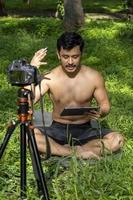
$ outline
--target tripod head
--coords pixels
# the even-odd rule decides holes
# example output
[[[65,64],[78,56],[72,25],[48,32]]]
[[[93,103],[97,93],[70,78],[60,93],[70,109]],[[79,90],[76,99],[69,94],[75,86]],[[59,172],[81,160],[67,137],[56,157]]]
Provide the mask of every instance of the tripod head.
[[[32,92],[29,90],[24,88],[20,88],[18,91],[18,107],[19,105],[18,112],[18,118],[20,122],[26,122],[30,120],[31,120],[32,116],[32,114],[29,114],[30,104],[32,100]]]

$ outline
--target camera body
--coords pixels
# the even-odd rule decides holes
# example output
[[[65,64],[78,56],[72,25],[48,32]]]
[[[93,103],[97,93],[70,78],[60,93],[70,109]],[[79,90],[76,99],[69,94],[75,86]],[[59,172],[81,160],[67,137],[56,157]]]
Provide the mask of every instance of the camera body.
[[[29,64],[24,60],[16,60],[10,65],[9,66],[7,72],[8,72],[8,76],[9,82],[12,84],[10,85],[23,86],[31,85],[32,83],[36,85],[38,84],[37,72],[37,68]]]

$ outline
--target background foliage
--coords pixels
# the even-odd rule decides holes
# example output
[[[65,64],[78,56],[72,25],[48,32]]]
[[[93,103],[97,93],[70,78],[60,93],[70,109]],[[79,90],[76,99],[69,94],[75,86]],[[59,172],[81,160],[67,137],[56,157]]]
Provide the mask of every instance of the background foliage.
[[[63,3],[63,0],[48,0],[50,1],[44,0],[38,0],[40,1],[32,0],[31,2],[28,6],[28,4],[24,4],[23,1],[15,0],[13,2],[13,4],[11,0],[6,0],[5,3],[6,8],[9,10],[13,9],[22,10],[24,9],[32,11],[31,10],[37,11],[35,10],[41,10],[56,9],[57,4],[62,1]],[[119,10],[123,9],[123,5],[124,1],[122,0],[116,0],[118,1],[112,0],[111,1],[99,0],[101,1],[97,0],[92,1],[90,0],[84,0],[82,1],[84,9],[88,11],[89,12],[95,11],[98,12],[98,11],[103,12],[107,11],[110,12],[121,11]]]

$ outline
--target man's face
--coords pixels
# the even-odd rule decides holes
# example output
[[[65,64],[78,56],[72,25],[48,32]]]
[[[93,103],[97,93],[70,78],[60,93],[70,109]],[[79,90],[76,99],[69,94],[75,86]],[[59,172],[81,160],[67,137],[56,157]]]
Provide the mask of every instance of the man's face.
[[[80,48],[81,47],[77,46],[75,47],[70,50],[63,49],[62,46],[60,52],[57,52],[58,58],[60,59],[63,70],[68,73],[72,73],[76,72],[79,69],[80,65],[81,53]]]

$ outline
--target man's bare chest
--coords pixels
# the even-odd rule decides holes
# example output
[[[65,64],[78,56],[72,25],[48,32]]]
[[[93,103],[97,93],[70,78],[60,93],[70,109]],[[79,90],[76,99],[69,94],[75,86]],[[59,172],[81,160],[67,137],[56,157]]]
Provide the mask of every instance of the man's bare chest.
[[[50,91],[52,99],[56,102],[65,103],[63,104],[69,103],[67,104],[74,102],[78,104],[83,104],[91,99],[93,95],[94,89],[94,88],[91,83],[90,85],[89,82],[83,79],[78,80],[78,79],[76,80],[58,81],[51,84]]]

